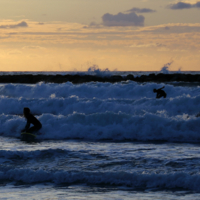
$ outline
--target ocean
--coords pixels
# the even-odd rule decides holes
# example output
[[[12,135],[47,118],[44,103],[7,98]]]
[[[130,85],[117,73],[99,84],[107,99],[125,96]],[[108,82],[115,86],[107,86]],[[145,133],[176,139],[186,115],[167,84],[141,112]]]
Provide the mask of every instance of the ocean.
[[[93,82],[78,84],[68,82],[60,84],[40,82],[36,84],[0,84],[0,126],[0,199],[46,199],[119,199],[139,199],[143,200],[158,199],[200,199],[200,133],[199,128],[200,118],[195,116],[200,112],[200,85],[196,84],[171,82],[167,83],[139,83],[130,81],[114,83]],[[43,126],[35,142],[29,143],[20,140],[20,134],[26,123],[23,113],[23,107],[29,107],[32,113],[39,119]],[[124,75],[131,74],[140,76],[151,72],[130,72],[88,71],[81,74],[96,73],[100,76],[108,76],[112,74]],[[156,99],[152,89],[164,87],[167,98]],[[1,74],[21,74],[29,72],[1,72]],[[48,72],[52,74],[65,74],[68,72]],[[189,72],[195,74],[200,72]]]

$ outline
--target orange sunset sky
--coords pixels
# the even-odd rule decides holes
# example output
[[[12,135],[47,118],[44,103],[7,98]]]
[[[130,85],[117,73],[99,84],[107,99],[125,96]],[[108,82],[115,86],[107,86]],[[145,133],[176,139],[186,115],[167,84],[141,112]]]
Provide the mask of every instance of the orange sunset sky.
[[[102,69],[108,68],[109,70],[128,71],[159,71],[166,63],[174,61],[169,70],[196,71],[200,71],[200,1],[188,0],[189,1],[169,0],[1,0],[0,5],[0,71],[86,71],[91,65],[97,65]]]

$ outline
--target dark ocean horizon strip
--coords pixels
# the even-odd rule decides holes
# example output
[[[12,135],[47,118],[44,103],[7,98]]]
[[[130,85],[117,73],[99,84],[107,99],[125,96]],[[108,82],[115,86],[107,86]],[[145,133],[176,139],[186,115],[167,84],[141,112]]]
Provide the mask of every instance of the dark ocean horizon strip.
[[[152,73],[144,75],[135,75],[131,74],[125,75],[113,75],[110,73],[106,73],[108,72],[102,73],[103,72],[99,73],[94,74],[96,75],[90,74],[67,74],[63,75],[59,74],[52,75],[52,74],[47,75],[43,74],[16,74],[12,75],[10,74],[0,75],[0,83],[15,83],[34,84],[39,82],[54,83],[60,83],[71,82],[77,84],[85,83],[90,82],[108,82],[113,83],[125,81],[145,82],[155,82],[159,83],[164,82],[188,82],[193,83],[195,82],[200,83],[200,74],[190,74],[178,73],[178,72],[171,74],[173,73],[166,73],[168,74],[161,73],[157,73],[159,74]]]

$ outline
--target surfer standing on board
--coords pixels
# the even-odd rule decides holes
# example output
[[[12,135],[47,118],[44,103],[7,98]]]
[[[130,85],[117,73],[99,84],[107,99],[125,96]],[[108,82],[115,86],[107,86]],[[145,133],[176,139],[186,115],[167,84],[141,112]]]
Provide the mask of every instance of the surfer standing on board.
[[[42,128],[42,125],[39,120],[34,117],[30,112],[30,109],[27,107],[26,106],[23,110],[24,117],[27,119],[27,123],[25,127],[22,131],[22,132],[33,133],[37,132],[38,131]],[[35,125],[33,126],[30,128],[29,129],[30,125],[31,124]]]
[[[163,90],[162,89],[166,86],[161,87],[163,88],[155,89],[152,91],[155,93],[157,93],[156,98],[161,98],[162,97],[166,98],[167,95],[165,91]]]

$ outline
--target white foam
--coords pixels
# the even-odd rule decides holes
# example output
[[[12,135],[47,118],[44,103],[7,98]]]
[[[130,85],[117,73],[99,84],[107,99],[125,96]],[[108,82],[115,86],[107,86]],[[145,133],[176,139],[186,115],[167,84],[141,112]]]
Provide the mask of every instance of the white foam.
[[[38,117],[43,125],[41,132],[46,134],[37,137],[41,139],[73,139],[102,140],[112,140],[116,141],[133,140],[147,141],[150,140],[159,140],[189,142],[200,142],[200,136],[198,132],[198,128],[197,124],[200,122],[200,118],[189,119],[185,119],[184,116],[170,117],[165,117],[159,116],[155,114],[145,114],[141,116],[135,116],[123,113],[104,112],[106,113],[98,113],[86,115],[82,113],[74,113],[67,116],[61,115],[44,114]],[[23,129],[23,125],[25,125],[25,121],[22,117],[9,115],[1,115],[1,134],[5,136],[10,136],[15,137],[19,136],[20,130]]]
[[[149,140],[186,141],[199,142],[198,124],[200,119],[194,116],[200,111],[200,100],[199,87],[176,87],[172,85],[165,85],[164,89],[167,94],[167,99],[155,99],[155,93],[153,93],[153,88],[158,88],[164,85],[155,83],[141,84],[130,81],[125,83],[118,83],[114,84],[108,83],[88,83],[77,85],[71,83],[57,84],[51,84],[39,83],[34,85],[16,84],[4,84],[0,86],[0,107],[2,114],[0,115],[1,133],[5,136],[17,136],[26,124],[25,120],[22,115],[23,107],[29,107],[34,115],[40,120],[43,125],[41,132],[45,133],[40,139],[50,139],[79,138],[93,140],[111,139],[112,140],[140,140],[144,141]]]

